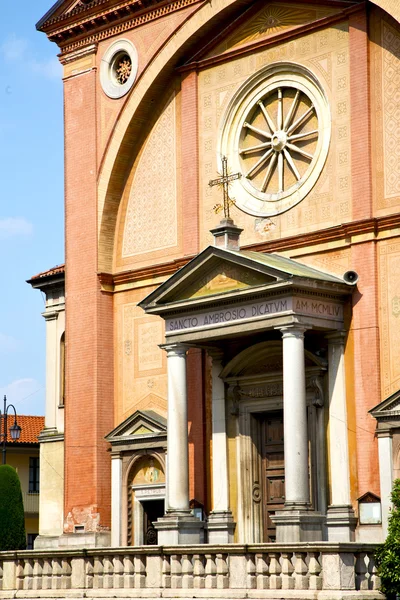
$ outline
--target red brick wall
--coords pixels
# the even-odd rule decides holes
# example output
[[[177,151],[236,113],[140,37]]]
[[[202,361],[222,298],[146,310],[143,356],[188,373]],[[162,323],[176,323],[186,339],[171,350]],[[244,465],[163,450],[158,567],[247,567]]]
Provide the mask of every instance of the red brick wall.
[[[183,251],[184,255],[193,255],[199,252],[199,171],[198,134],[198,111],[197,72],[191,72],[182,78],[181,99],[182,163],[181,167],[182,179],[183,216],[184,228]]]
[[[73,524],[84,524],[88,531],[110,526],[110,458],[106,451],[106,444],[103,438],[113,427],[113,340],[112,297],[101,292],[97,276],[97,221],[96,94],[96,70],[66,80],[64,90],[65,118],[65,182],[66,274],[66,370],[67,374],[65,440],[65,499],[66,531],[73,531]]]
[[[377,441],[375,437],[376,421],[367,412],[380,402],[380,372],[377,273],[377,267],[376,246],[374,242],[366,244],[353,245],[352,250],[352,262],[359,275],[359,283],[353,297],[353,316],[351,330],[354,342],[354,396],[356,415],[358,493],[359,497],[368,491],[379,494],[379,474]]]

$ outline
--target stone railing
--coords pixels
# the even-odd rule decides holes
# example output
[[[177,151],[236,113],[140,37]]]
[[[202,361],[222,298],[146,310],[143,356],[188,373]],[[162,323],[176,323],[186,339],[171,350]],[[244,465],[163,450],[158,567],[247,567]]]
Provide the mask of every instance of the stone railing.
[[[108,548],[98,549],[6,552],[0,553],[0,598],[110,597],[133,598],[177,597],[182,598],[289,598],[338,600],[346,597],[372,599],[381,597],[374,561],[374,546],[366,544],[352,544],[310,543],[306,544],[278,545],[271,544],[253,545],[150,547]]]

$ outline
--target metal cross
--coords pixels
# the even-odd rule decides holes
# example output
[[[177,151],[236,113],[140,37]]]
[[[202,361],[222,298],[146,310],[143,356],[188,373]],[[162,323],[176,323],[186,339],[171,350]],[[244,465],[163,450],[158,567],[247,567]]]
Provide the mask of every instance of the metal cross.
[[[222,186],[223,190],[223,207],[220,205],[216,205],[217,208],[221,207],[224,211],[225,218],[230,218],[229,209],[231,203],[235,203],[229,198],[229,185],[231,181],[239,179],[242,173],[228,174],[227,159],[225,156],[222,156],[222,176],[216,179],[208,181],[210,187],[217,185]]]

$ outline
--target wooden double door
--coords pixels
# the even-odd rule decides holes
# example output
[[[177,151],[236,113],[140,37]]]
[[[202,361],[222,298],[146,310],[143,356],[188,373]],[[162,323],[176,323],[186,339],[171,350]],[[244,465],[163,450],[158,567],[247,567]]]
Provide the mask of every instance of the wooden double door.
[[[263,508],[264,538],[266,542],[275,542],[276,538],[276,529],[274,524],[271,519],[277,510],[281,510],[284,506],[285,498],[284,443],[283,410],[267,413],[260,415],[261,435],[262,471],[263,481]]]

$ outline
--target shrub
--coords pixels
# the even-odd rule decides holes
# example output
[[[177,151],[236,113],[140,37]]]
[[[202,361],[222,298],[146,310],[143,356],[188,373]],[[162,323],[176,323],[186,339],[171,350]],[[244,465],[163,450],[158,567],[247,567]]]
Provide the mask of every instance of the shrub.
[[[391,499],[393,505],[388,524],[388,534],[384,543],[377,549],[375,557],[379,575],[381,579],[381,591],[386,594],[388,600],[394,600],[400,593],[400,479],[396,479],[393,484]]]
[[[0,551],[26,549],[26,540],[24,516],[24,511],[20,481],[15,469],[8,465],[0,465]]]

